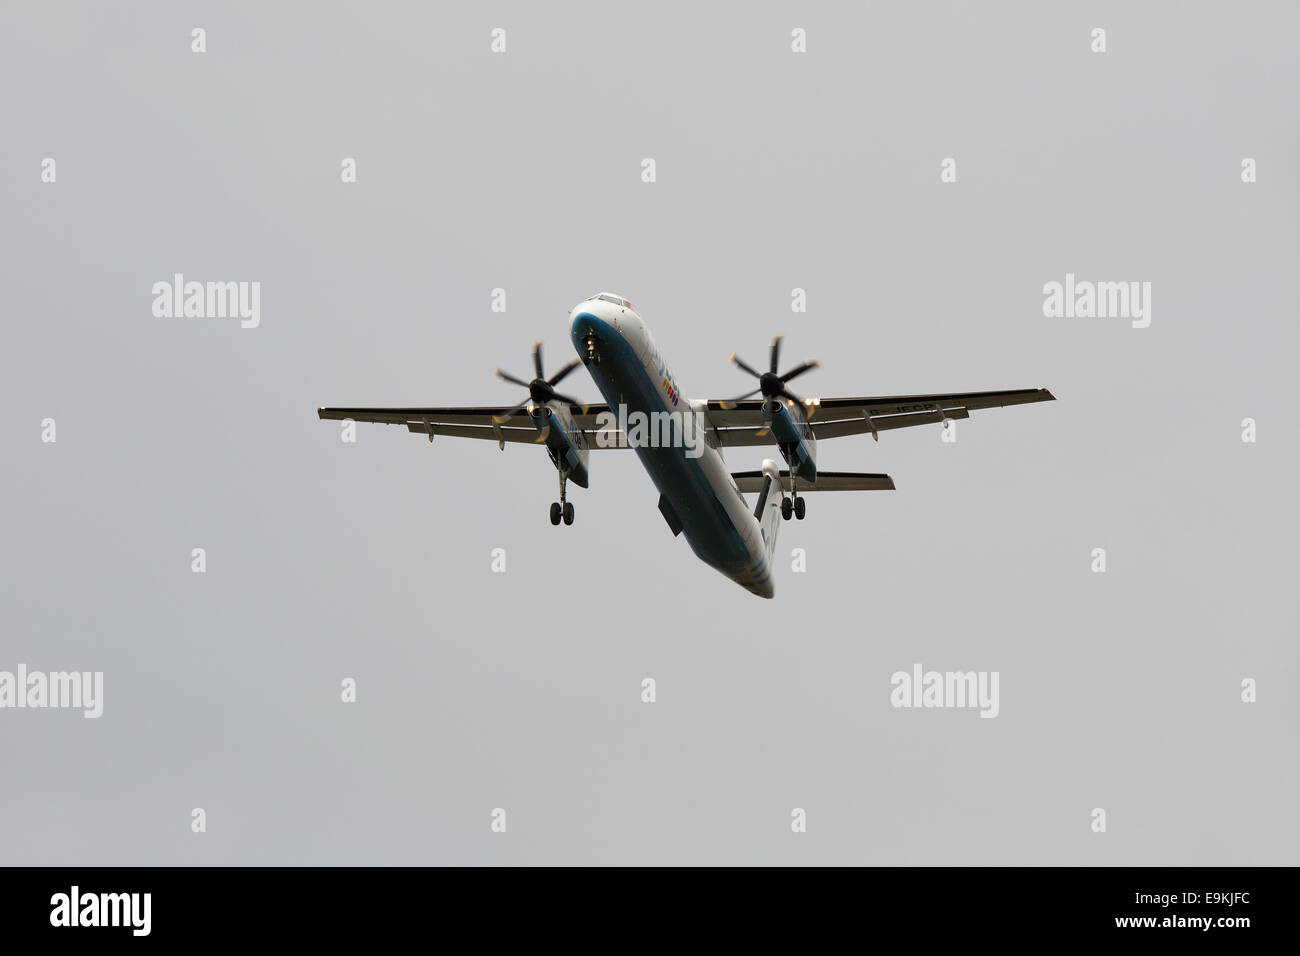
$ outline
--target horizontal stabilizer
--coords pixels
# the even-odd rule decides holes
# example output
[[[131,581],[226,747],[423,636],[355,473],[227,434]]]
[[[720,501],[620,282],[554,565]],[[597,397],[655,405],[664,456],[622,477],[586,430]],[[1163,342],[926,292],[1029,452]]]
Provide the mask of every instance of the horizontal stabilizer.
[[[895,486],[891,478],[885,474],[829,471],[819,471],[816,482],[810,482],[802,478],[796,479],[796,490],[800,493],[822,491],[893,490]],[[742,493],[761,492],[765,475],[760,471],[732,473],[738,489]],[[789,488],[790,474],[789,470],[781,470],[780,475],[783,488]]]

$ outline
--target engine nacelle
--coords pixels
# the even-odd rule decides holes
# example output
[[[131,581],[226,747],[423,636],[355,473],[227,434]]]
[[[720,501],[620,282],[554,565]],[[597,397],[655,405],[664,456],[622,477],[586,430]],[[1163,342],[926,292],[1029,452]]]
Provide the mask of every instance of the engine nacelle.
[[[539,434],[539,442],[543,442],[554,465],[571,480],[581,487],[587,488],[589,481],[588,461],[589,449],[583,432],[577,426],[567,403],[557,400],[533,407],[530,414]]]
[[[803,408],[789,399],[775,398],[764,404],[764,414],[775,442],[793,474],[810,482],[816,480],[816,440]]]

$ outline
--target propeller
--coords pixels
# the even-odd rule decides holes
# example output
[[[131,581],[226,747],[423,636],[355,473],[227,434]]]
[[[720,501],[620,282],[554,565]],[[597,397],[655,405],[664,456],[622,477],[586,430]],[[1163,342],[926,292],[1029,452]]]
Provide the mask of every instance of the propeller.
[[[532,359],[536,377],[529,382],[497,368],[494,374],[502,380],[528,389],[529,397],[507,411],[492,417],[496,423],[501,424],[528,406],[530,402],[539,405],[555,400],[578,406],[584,405],[578,399],[556,392],[554,387],[582,363],[577,359],[573,359],[548,379],[544,373],[542,357],[542,342],[539,340],[532,345]]]
[[[787,383],[807,371],[821,366],[820,360],[808,360],[781,374],[777,373],[783,335],[777,334],[771,340],[769,371],[759,372],[732,353],[729,360],[736,366],[759,380],[759,387],[743,395],[729,401],[729,403],[742,401],[761,393],[766,401],[783,396],[803,406],[804,401],[787,387]]]

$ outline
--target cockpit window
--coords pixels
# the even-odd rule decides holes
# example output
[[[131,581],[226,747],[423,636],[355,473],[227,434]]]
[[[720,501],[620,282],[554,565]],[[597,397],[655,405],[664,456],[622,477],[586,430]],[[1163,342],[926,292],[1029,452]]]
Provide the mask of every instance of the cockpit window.
[[[627,300],[610,294],[602,293],[595,296],[596,299],[618,305],[624,308],[633,309],[632,304]]]

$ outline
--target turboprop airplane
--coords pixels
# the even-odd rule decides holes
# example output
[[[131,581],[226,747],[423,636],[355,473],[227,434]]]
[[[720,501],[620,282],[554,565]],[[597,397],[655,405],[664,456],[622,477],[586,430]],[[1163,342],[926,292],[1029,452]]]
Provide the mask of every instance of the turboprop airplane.
[[[543,445],[557,470],[561,495],[550,506],[550,523],[572,525],[575,511],[567,496],[567,482],[589,487],[588,455],[593,448],[634,448],[659,493],[659,509],[674,536],[683,534],[696,556],[758,596],[774,597],[773,555],[781,519],[806,517],[805,492],[895,489],[892,479],[886,474],[819,471],[815,461],[817,440],[870,433],[877,442],[880,431],[967,418],[972,410],[1055,400],[1046,388],[903,396],[802,399],[789,389],[788,382],[821,364],[812,359],[779,374],[781,335],[771,340],[768,371],[759,372],[732,354],[731,362],[759,380],[756,390],[731,400],[689,400],[684,396],[637,310],[621,296],[601,292],[576,306],[570,314],[570,337],[578,355],[549,377],[545,376],[540,341],[532,347],[534,379],[527,380],[496,370],[499,379],[528,389],[528,396],[513,406],[420,408],[319,408],[318,418],[405,425],[411,433],[495,440],[503,450],[507,442]],[[721,451],[728,446],[775,446],[787,467],[766,458],[758,471],[729,472]],[[606,403],[589,405],[555,389],[578,365],[585,365]],[[757,495],[752,509],[743,495]]]

